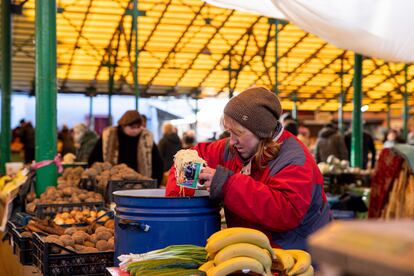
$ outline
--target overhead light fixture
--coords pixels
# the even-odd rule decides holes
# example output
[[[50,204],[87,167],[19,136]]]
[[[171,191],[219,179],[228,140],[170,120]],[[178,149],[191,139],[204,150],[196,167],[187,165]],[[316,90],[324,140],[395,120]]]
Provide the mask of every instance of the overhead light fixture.
[[[363,105],[361,108],[361,112],[365,112],[369,109],[369,105],[365,104],[367,105]]]

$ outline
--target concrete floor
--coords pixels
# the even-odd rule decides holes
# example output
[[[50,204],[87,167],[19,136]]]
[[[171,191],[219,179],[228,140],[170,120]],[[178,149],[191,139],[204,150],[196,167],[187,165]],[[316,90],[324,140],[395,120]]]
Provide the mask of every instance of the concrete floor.
[[[3,242],[1,241],[3,237],[3,233],[0,232],[0,275],[9,276],[34,276],[41,275],[41,273],[38,273],[36,268],[32,266],[25,266],[21,265],[17,256],[13,255],[12,249],[10,245],[8,240]]]

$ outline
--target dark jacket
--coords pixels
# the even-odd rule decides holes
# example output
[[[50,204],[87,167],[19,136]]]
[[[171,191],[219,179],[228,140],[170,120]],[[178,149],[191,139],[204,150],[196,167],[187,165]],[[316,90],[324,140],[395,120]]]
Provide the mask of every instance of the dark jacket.
[[[164,170],[167,171],[170,169],[173,164],[174,159],[174,155],[182,148],[181,142],[179,136],[175,133],[169,133],[171,134],[164,135],[160,141],[159,142],[158,147],[164,166]]]
[[[58,139],[61,140],[62,144],[62,149],[61,153],[62,157],[67,154],[70,153],[75,154],[76,152],[74,141],[73,137],[68,128],[64,128],[58,135]]]
[[[342,160],[348,160],[348,151],[344,139],[335,127],[326,126],[319,131],[315,151],[315,158],[317,163],[322,162],[326,162],[327,158],[331,155],[333,155],[338,158]]]
[[[210,197],[215,200],[221,200],[224,205],[225,214],[228,227],[247,227],[257,229],[264,232],[270,239],[273,246],[278,246],[285,249],[306,249],[306,238],[311,234],[326,224],[330,221],[329,206],[323,188],[323,178],[311,153],[298,139],[286,130],[277,141],[281,144],[280,152],[276,159],[270,161],[265,169],[260,169],[253,163],[250,175],[245,175],[240,172],[243,167],[243,162],[237,152],[231,152],[229,145],[229,139],[224,139],[209,143],[199,143],[195,148],[198,152],[199,156],[205,160],[209,166],[216,169],[210,188]],[[176,185],[174,166],[170,171],[166,192],[167,196],[180,196],[180,187]],[[184,192],[186,196],[194,194],[194,190],[185,188]]]
[[[35,130],[30,122],[27,122],[21,127],[20,132],[20,137],[21,141],[24,146],[24,150],[25,154],[24,155],[25,163],[31,163],[35,158]]]
[[[88,130],[87,130],[81,139],[79,148],[76,153],[76,161],[79,162],[87,162],[90,155],[93,149],[99,138],[99,137],[94,131]]]
[[[372,156],[371,163],[371,168],[375,168],[376,156],[376,150],[375,146],[374,141],[371,135],[365,131],[363,133],[363,142],[362,146],[363,156],[363,161],[362,165],[363,169],[367,169],[368,160],[368,156],[370,152]],[[350,159],[351,147],[352,133],[348,132],[345,136],[345,142],[349,153],[349,157]]]
[[[116,153],[111,155],[115,156],[114,160],[111,158],[108,160],[103,151],[104,145],[103,137],[106,131],[104,130],[103,136],[99,139],[94,148],[88,160],[88,163],[90,167],[94,162],[102,162],[107,161],[114,165],[124,163],[131,168],[139,172],[144,175],[146,175],[139,170],[138,158],[138,154],[139,149],[138,147],[140,139],[143,135],[141,134],[136,137],[130,137],[124,134],[121,127],[111,127],[107,129],[111,132],[110,136],[115,135],[117,148],[115,149]],[[163,175],[163,163],[161,158],[157,147],[154,142],[150,150],[151,166],[151,178],[157,179],[159,185],[161,183]]]

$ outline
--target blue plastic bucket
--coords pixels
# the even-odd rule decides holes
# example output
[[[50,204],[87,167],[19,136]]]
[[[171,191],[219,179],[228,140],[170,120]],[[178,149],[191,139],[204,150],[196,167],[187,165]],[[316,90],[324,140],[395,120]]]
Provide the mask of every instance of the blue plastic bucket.
[[[148,251],[162,248],[170,245],[185,244],[190,244],[204,246],[208,237],[220,229],[221,225],[220,220],[219,207],[211,202],[207,192],[198,190],[194,197],[165,197],[165,189],[144,189],[142,190],[129,190],[117,191],[113,193],[116,205],[115,212],[115,265],[119,263],[117,258],[119,255],[132,253],[143,253]]]

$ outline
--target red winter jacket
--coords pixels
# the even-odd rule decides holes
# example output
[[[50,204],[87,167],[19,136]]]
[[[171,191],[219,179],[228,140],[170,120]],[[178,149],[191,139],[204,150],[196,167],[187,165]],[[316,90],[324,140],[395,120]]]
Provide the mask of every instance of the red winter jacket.
[[[265,169],[260,170],[252,164],[251,175],[240,174],[243,164],[238,154],[229,150],[229,140],[225,139],[209,143],[200,143],[195,148],[200,156],[206,161],[209,167],[216,168],[216,174],[212,180],[212,191],[214,179],[219,173],[224,180],[219,192],[222,197],[228,227],[249,227],[263,231],[268,235],[274,246],[278,246],[286,249],[291,248],[306,249],[306,237],[330,221],[329,207],[323,188],[323,178],[311,154],[303,144],[294,136],[287,131],[284,131],[278,141],[281,145],[278,157],[270,162]],[[179,196],[180,187],[176,185],[174,167],[171,168],[166,189],[166,196]],[[195,190],[185,189],[185,195],[193,195]]]

